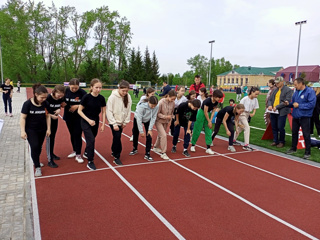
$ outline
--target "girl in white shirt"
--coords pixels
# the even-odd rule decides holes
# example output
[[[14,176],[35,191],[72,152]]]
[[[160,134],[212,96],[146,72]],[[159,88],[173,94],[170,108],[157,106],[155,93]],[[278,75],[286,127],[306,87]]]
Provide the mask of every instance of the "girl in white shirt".
[[[253,151],[253,150],[249,145],[250,131],[250,127],[248,122],[248,118],[251,117],[251,118],[255,115],[256,111],[259,107],[259,104],[257,98],[260,92],[259,88],[255,87],[252,87],[249,92],[248,96],[245,97],[241,99],[240,103],[244,105],[245,106],[245,110],[239,117],[239,124],[235,134],[234,139],[233,145],[241,145],[236,140],[240,133],[244,130],[244,141],[245,145],[243,147],[244,150]]]
[[[199,97],[198,95],[197,99],[200,100],[202,106],[202,102],[207,98],[208,98],[208,94],[206,88],[201,88],[199,91]]]
[[[175,100],[174,117],[171,121],[170,129],[169,134],[173,136],[174,132],[174,128],[175,128],[174,124],[175,120],[175,116],[178,106],[182,103],[188,101],[188,99],[184,96],[185,92],[185,88],[182,86],[178,86],[177,89],[177,98]]]

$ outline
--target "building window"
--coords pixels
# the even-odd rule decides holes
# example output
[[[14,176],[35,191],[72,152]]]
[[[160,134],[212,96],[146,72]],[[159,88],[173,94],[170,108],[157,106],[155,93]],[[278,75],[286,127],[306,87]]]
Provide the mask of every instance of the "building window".
[[[230,78],[228,78],[228,83],[230,83]]]
[[[234,83],[234,78],[232,78],[232,83]]]
[[[238,85],[238,78],[236,78],[236,82]]]
[[[226,78],[224,78],[224,85],[226,82]]]
[[[249,80],[248,82],[248,78],[246,78],[246,84],[248,84]]]

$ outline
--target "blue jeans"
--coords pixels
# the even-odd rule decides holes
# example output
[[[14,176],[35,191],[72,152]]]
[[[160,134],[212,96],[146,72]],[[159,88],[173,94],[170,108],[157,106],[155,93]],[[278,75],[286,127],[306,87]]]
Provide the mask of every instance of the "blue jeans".
[[[187,149],[189,145],[190,141],[190,134],[187,134],[187,129],[188,129],[187,127],[183,127],[185,132],[184,133],[184,143],[183,145],[184,149]],[[173,145],[176,146],[180,132],[180,125],[176,125],[178,126],[175,126],[174,130],[173,139]]]
[[[285,143],[285,127],[287,115],[281,116],[279,114],[275,114],[271,113],[270,116],[271,123],[273,135],[273,142],[277,143]],[[280,135],[280,136],[278,139],[278,135]]]

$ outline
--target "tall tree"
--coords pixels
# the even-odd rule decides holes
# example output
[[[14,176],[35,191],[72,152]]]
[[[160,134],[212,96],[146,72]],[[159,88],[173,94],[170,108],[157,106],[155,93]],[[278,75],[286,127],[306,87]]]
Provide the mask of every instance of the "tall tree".
[[[159,69],[159,65],[156,55],[155,51],[153,52],[152,61],[152,72],[153,72],[151,80],[152,84],[158,83],[159,75],[160,77]]]
[[[145,51],[143,64],[144,74],[144,81],[150,81],[150,82],[152,81],[153,73],[152,65],[152,61],[150,57],[150,54],[147,46]]]

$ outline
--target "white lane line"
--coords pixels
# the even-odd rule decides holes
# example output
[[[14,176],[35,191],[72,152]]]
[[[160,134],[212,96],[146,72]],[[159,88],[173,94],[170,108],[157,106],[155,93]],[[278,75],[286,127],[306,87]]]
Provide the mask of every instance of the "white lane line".
[[[161,222],[179,239],[185,239],[166,219],[144,198],[125,178],[103,157],[96,149],[95,151],[95,152],[110,168],[130,189],[142,202],[146,205]]]
[[[249,201],[233,192],[226,188],[212,181],[192,170],[172,160],[168,160],[180,167],[193,174],[211,184],[225,192],[233,196],[243,202],[252,207],[258,211],[275,220],[305,236],[311,239],[312,239],[316,240],[317,238],[295,226],[270,213],[261,208]]]
[[[52,175],[37,177],[37,181],[39,179],[50,178],[64,176],[79,174],[86,173],[90,173],[88,172],[92,173],[92,170],[83,170],[85,171],[80,171],[74,172],[64,173]],[[110,170],[110,168],[108,167],[106,168],[101,168],[97,169],[97,171],[106,170]]]
[[[30,180],[31,188],[32,204],[33,218],[34,232],[34,236],[35,240],[41,240],[41,233],[39,217],[39,211],[38,207],[36,190],[34,172],[34,167],[31,155],[30,145],[28,143],[28,147],[25,148],[26,153],[24,154],[27,156],[29,155],[29,161],[30,175],[31,179]],[[28,152],[29,149],[29,153]]]

